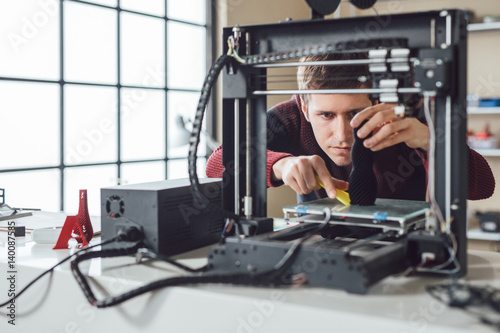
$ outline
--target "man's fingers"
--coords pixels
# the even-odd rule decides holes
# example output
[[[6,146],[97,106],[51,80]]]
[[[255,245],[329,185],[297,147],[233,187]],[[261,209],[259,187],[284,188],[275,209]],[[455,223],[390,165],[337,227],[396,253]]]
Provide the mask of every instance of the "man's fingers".
[[[311,167],[304,166],[302,162],[298,163],[288,170],[283,180],[285,184],[289,186],[296,192],[301,195],[310,193],[312,190],[320,188],[317,182],[313,171]]]
[[[337,189],[345,191],[348,189],[348,182],[334,178],[329,175],[325,178],[328,179],[324,181],[318,176],[317,175],[318,181],[320,181],[328,195],[332,199],[336,197],[337,193]],[[328,185],[324,184],[327,183]]]
[[[336,187],[334,181],[324,163],[315,167],[315,171],[325,190],[329,198],[335,198],[336,194]]]
[[[390,104],[381,103],[369,107],[361,111],[354,116],[350,123],[353,128],[356,128],[366,120],[371,118],[376,114],[382,111],[387,109],[391,109],[394,114],[393,107],[396,105]]]
[[[408,128],[407,119],[403,119],[401,120],[392,122],[385,125],[381,127],[379,131],[371,136],[370,138],[366,139],[363,143],[365,147],[370,148],[374,147],[378,145],[384,141],[388,139],[393,144],[399,143],[405,140],[401,140],[401,136],[395,135],[393,134],[403,133]]]
[[[297,193],[299,194],[303,194],[301,189],[300,187],[295,180],[296,179],[292,179],[290,180],[284,181],[285,184],[291,188]]]
[[[345,191],[349,189],[348,188],[349,183],[345,181],[334,178],[332,178],[334,182],[334,184],[337,189]]]
[[[301,173],[302,175],[308,190],[310,193],[312,190],[319,189],[320,185],[316,178],[316,175],[313,169],[309,167],[306,167]]]
[[[316,155],[293,158],[287,161],[287,165],[284,169],[282,181],[300,195],[309,193],[320,188],[320,186],[324,187],[327,194],[330,198],[335,198],[337,194],[336,188],[346,190],[348,186],[347,182],[335,179],[330,174],[322,158]]]
[[[402,119],[397,117],[394,113],[393,108],[390,108],[377,113],[360,128],[357,132],[358,137],[363,138],[367,137],[371,133],[377,133],[381,128],[385,127],[385,124],[389,124],[395,122]]]

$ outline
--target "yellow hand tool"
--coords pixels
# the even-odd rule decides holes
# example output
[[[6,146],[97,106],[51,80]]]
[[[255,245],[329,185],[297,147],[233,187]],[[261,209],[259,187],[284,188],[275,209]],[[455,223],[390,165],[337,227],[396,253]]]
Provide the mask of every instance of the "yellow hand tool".
[[[342,190],[338,189],[336,189],[337,194],[336,197],[340,202],[347,206],[350,206],[350,198],[348,193]],[[321,187],[325,188],[325,187],[318,175],[316,175],[316,179]]]

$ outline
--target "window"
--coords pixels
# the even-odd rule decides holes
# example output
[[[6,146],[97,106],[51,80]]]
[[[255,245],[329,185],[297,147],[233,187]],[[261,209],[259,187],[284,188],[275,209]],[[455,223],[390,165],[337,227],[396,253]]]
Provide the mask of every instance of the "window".
[[[0,40],[0,125],[1,131],[0,188],[6,188],[6,203],[16,207],[27,207],[76,214],[78,207],[78,189],[87,189],[90,215],[100,215],[100,187],[187,177],[188,142],[179,139],[185,131],[179,125],[179,117],[186,119],[193,117],[207,66],[212,62],[212,0],[86,0],[26,0],[20,1],[0,0],[0,34],[5,37]],[[202,139],[199,150],[199,173],[204,174],[207,150]]]

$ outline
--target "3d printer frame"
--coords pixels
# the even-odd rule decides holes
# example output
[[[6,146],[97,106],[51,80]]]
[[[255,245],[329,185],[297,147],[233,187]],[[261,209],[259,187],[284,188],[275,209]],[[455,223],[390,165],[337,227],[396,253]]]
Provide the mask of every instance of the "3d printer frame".
[[[267,213],[266,180],[266,96],[273,94],[293,94],[299,92],[291,90],[267,90],[267,83],[257,78],[266,76],[269,68],[280,66],[292,66],[300,57],[313,54],[337,52],[367,52],[374,49],[382,52],[382,58],[369,60],[370,66],[374,66],[372,73],[375,79],[373,87],[362,91],[376,97],[396,98],[399,102],[404,101],[404,97],[414,93],[433,97],[435,134],[435,199],[451,232],[456,238],[456,256],[460,269],[451,273],[457,276],[465,276],[467,267],[466,210],[468,160],[466,142],[467,119],[465,106],[466,90],[467,17],[463,10],[444,10],[375,17],[362,17],[328,20],[289,21],[276,24],[229,27],[223,29],[223,40],[237,39],[242,62],[233,61],[224,71],[223,82],[223,160],[224,170],[223,208],[248,219],[263,218]],[[404,266],[404,256],[408,255],[408,244],[397,243],[392,247],[371,255],[371,261],[357,270],[372,269],[373,277],[363,282],[363,287],[346,287],[324,277],[317,284],[359,292],[363,292],[373,283],[395,271],[390,269],[392,262],[379,265],[389,253],[395,253],[398,269]],[[389,85],[383,84],[383,78],[398,78],[395,63],[401,64],[401,59],[391,59],[391,50],[409,50],[407,58],[402,60],[403,66],[415,78],[411,85]],[[279,239],[280,235],[233,239],[226,244],[238,244],[238,249],[250,253],[257,250],[259,242],[270,238]],[[415,237],[414,251],[424,251],[418,247],[426,248],[429,237],[438,239],[442,230],[438,227],[424,238]],[[234,258],[218,258],[213,251],[209,261],[217,270],[228,272],[234,271],[224,266],[226,261],[242,261]],[[332,261],[341,261],[343,252],[334,251]],[[373,259],[377,261],[378,269],[387,269],[387,274],[377,274]],[[340,91],[316,91],[313,93],[347,93]],[[261,258],[271,252],[258,251]],[[352,261],[349,270],[360,261]],[[307,278],[314,284],[314,279],[312,275]],[[307,248],[302,251],[302,255],[307,256]],[[245,267],[255,266],[249,261]],[[226,45],[223,53],[229,52]]]

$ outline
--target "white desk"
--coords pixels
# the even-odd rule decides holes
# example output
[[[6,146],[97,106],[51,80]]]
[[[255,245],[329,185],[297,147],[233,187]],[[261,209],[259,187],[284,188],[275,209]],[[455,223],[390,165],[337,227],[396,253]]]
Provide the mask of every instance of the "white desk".
[[[69,263],[65,263],[51,275],[43,278],[16,301],[17,310],[16,326],[9,325],[5,316],[0,316],[0,332],[52,332],[56,333],[99,332],[233,332],[237,333],[280,332],[495,332],[492,328],[480,324],[477,319],[459,310],[446,307],[429,296],[424,290],[425,286],[442,282],[436,278],[413,277],[407,278],[388,278],[372,288],[368,295],[353,295],[339,290],[305,287],[289,289],[275,289],[210,285],[195,287],[177,287],[146,294],[111,308],[98,309],[89,305],[69,270]],[[177,270],[160,263],[149,265],[135,265],[132,257],[104,260],[96,259],[83,268],[98,285],[94,290],[105,289],[108,294],[117,294],[154,280],[178,274]],[[70,249],[53,251],[49,245],[41,245],[19,240],[17,246],[17,287],[18,291],[40,273],[70,253]],[[488,284],[499,287],[500,254],[472,250],[469,254],[469,280],[482,285]],[[7,301],[7,250],[4,242],[5,234],[0,236],[0,301]],[[183,263],[195,266],[202,265],[206,262],[203,249],[190,253],[191,258],[183,259]],[[1,314],[7,313],[3,307]]]

